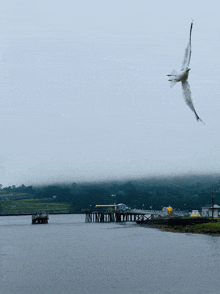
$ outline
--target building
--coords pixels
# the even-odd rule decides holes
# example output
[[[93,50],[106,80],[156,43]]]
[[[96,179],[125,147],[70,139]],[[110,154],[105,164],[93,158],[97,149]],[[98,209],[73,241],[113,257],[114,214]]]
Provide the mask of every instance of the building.
[[[166,207],[163,207],[162,211],[162,215],[165,216],[169,216],[167,215],[172,214],[173,210],[174,209],[170,206]]]
[[[202,208],[202,217],[212,217],[212,211],[213,209],[213,217],[217,218],[219,214],[219,212],[220,206],[216,204],[215,204],[212,209],[212,206],[213,205],[206,205],[203,207]]]
[[[121,212],[126,211],[126,205],[122,203],[118,204],[117,204],[115,208],[117,208],[115,209]]]
[[[200,217],[200,214],[198,210],[192,210],[191,215],[190,213],[190,217]]]

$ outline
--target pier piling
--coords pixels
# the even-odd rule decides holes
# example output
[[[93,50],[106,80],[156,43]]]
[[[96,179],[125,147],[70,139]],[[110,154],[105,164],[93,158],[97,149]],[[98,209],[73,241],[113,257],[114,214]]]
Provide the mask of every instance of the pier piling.
[[[86,212],[85,219],[86,222],[105,222],[103,223],[110,222],[136,222],[137,220],[142,221],[145,219],[145,213],[137,212],[131,211],[133,212],[117,212],[119,211],[111,212],[105,212],[95,211],[93,212]]]

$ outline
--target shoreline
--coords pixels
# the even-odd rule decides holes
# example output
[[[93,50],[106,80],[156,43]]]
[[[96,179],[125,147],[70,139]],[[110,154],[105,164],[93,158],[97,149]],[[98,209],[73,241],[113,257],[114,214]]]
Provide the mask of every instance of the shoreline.
[[[185,226],[181,225],[170,226],[165,224],[143,224],[141,225],[145,225],[151,228],[155,228],[166,232],[179,233],[185,233],[202,234],[218,236],[220,236],[220,228],[216,229],[211,227],[200,225],[189,225]]]
[[[143,225],[153,228],[159,229],[163,231],[177,233],[185,233],[202,234],[206,234],[211,235],[220,236],[220,223],[219,219],[215,219],[213,220],[206,218],[163,218],[159,219],[155,219],[142,221],[138,221],[137,223]]]

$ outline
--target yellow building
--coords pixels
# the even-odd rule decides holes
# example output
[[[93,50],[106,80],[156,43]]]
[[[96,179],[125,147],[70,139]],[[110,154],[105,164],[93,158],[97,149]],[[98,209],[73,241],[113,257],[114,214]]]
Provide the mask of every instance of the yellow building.
[[[200,217],[201,216],[198,210],[192,210],[191,215],[190,213],[190,217]]]

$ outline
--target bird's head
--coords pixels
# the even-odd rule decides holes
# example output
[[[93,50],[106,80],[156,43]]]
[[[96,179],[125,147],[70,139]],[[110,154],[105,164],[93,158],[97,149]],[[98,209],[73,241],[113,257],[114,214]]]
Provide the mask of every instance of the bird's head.
[[[191,69],[187,67],[186,71],[189,72]]]

